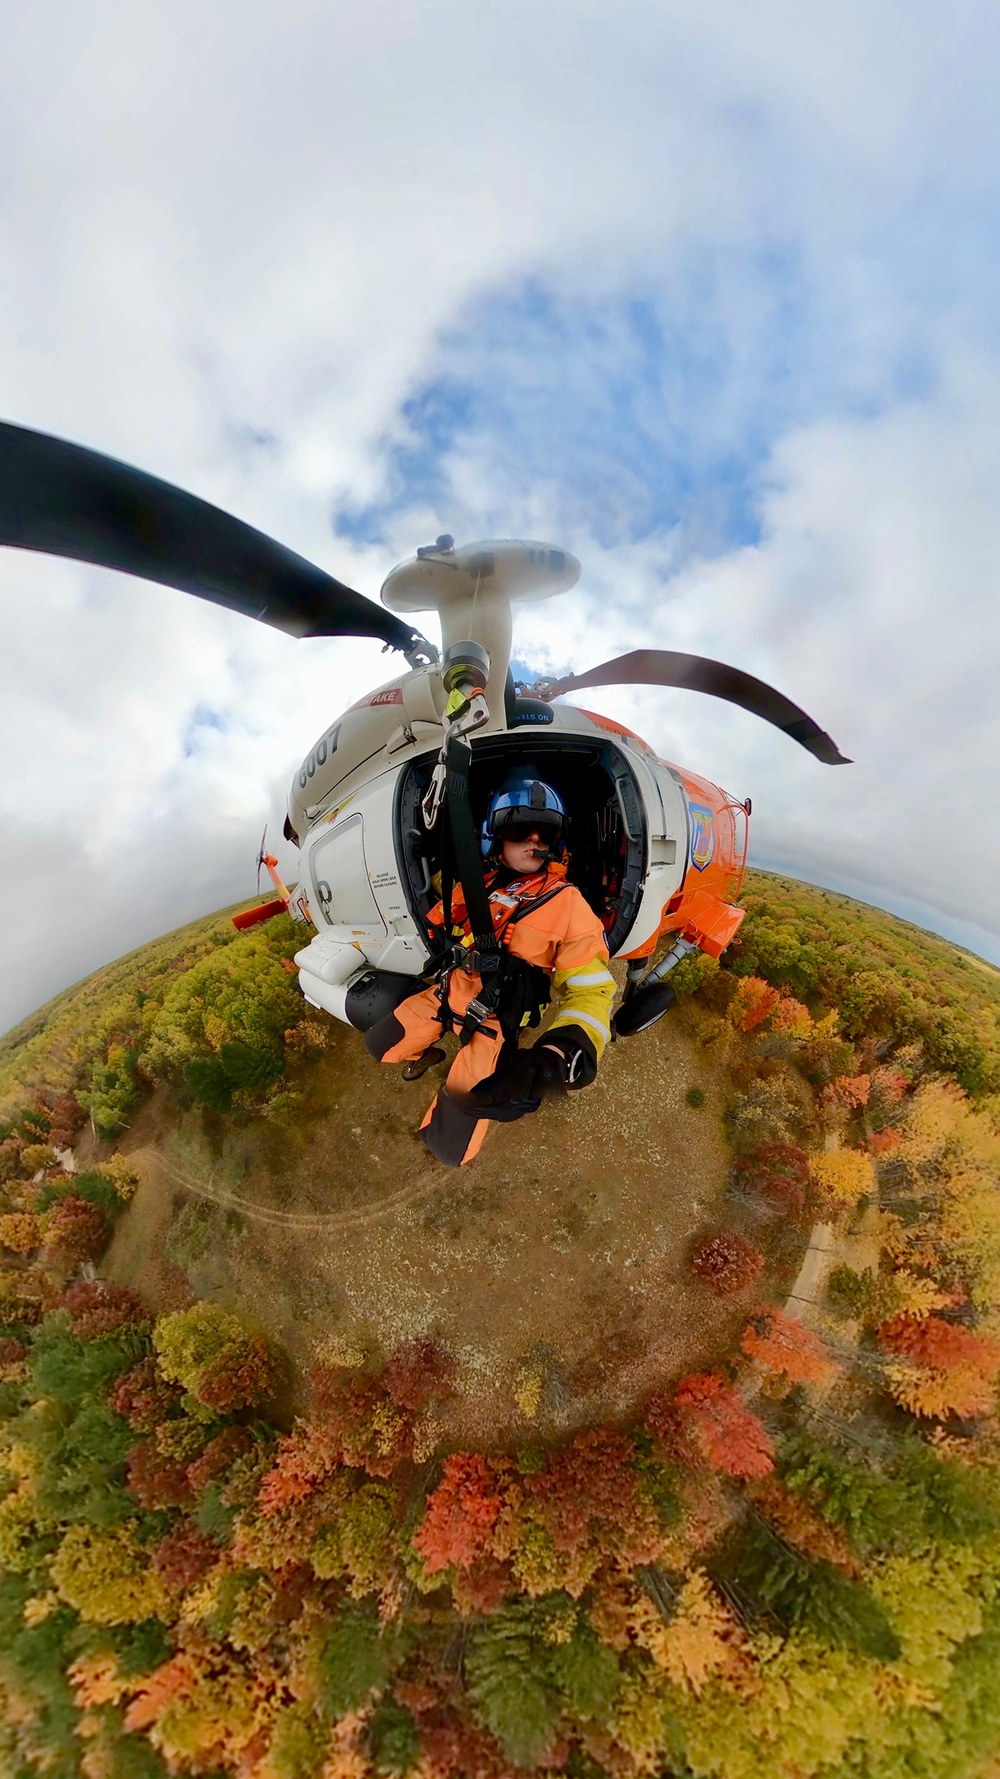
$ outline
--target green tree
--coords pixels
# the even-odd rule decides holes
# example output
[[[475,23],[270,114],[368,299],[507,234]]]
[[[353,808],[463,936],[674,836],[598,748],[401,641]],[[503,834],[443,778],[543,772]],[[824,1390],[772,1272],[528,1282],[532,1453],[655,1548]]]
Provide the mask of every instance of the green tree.
[[[397,1654],[397,1641],[391,1633],[383,1634],[374,1609],[358,1607],[343,1609],[334,1619],[319,1660],[319,1697],[323,1709],[330,1718],[336,1719],[355,1709],[373,1693],[383,1688],[387,1681]]]
[[[283,963],[298,942],[292,922],[282,920],[265,934],[258,929],[239,935],[232,944],[201,959],[174,982],[152,1020],[148,1040],[138,1066],[154,1079],[185,1078],[196,1096],[219,1110],[228,1110],[235,1092],[266,1095],[284,1072],[284,1032],[294,1029],[303,1015],[303,1004]]]
[[[268,1766],[279,1779],[313,1779],[321,1769],[323,1752],[328,1734],[326,1727],[311,1706],[305,1703],[297,1703],[278,1710],[268,1752]]]
[[[103,1396],[114,1378],[137,1363],[148,1351],[148,1339],[140,1329],[128,1328],[95,1340],[82,1341],[68,1332],[66,1312],[60,1312],[45,1319],[35,1332],[28,1364],[31,1395],[36,1399],[49,1398],[73,1407],[85,1398]]]
[[[368,1740],[374,1765],[377,1772],[403,1777],[416,1765],[420,1752],[420,1737],[411,1712],[391,1695],[381,1700],[374,1713],[369,1727]]]
[[[785,1631],[806,1630],[824,1643],[883,1661],[894,1661],[901,1653],[901,1644],[881,1604],[866,1587],[840,1574],[828,1561],[811,1561],[766,1526],[758,1523],[750,1527],[743,1535],[726,1570],[739,1595],[772,1616]]]
[[[549,1658],[549,1670],[569,1716],[579,1723],[595,1722],[604,1728],[609,1723],[620,1676],[619,1663],[615,1653],[599,1641],[589,1621],[581,1616],[568,1643],[553,1645]]]
[[[804,1493],[831,1524],[844,1531],[863,1556],[878,1550],[912,1549],[921,1540],[921,1523],[914,1524],[906,1487],[886,1472],[870,1468],[862,1454],[854,1453],[849,1459],[799,1431],[784,1442],[781,1453],[781,1475],[789,1490]]]
[[[470,1637],[465,1668],[467,1689],[479,1722],[496,1738],[507,1759],[517,1766],[534,1765],[553,1741],[560,1714],[559,1696],[550,1675],[549,1652],[540,1634],[538,1610],[532,1605],[519,1602],[503,1607],[474,1629]]]
[[[94,1059],[88,1086],[79,1092],[79,1104],[91,1114],[97,1134],[106,1139],[114,1138],[127,1124],[130,1115],[143,1099],[144,1085],[137,1068],[138,1050],[134,1044],[111,1043],[102,1058]]]

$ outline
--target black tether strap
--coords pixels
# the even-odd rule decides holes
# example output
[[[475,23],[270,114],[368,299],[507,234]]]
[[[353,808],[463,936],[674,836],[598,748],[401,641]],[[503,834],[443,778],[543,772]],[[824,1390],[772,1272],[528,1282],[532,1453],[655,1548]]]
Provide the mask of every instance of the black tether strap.
[[[469,774],[473,750],[463,736],[451,734],[446,743],[446,801],[455,863],[465,902],[467,916],[478,956],[478,969],[483,987],[476,999],[482,1009],[492,1011],[498,997],[504,952],[495,932],[488,892],[486,888],[482,856],[469,801]]]
[[[490,954],[499,955],[501,948],[496,937],[486,885],[481,851],[473,820],[469,796],[469,770],[471,763],[471,748],[463,736],[453,735],[448,740],[446,754],[446,802],[448,811],[455,865],[463,893],[470,927],[477,950],[481,955]]]

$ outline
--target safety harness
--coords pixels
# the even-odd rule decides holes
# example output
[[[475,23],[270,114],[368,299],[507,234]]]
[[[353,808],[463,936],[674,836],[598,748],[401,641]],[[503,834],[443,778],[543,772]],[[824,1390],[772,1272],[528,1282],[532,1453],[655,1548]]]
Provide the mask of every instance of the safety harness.
[[[459,1033],[461,1043],[467,1043],[477,1032],[487,1030],[490,1017],[496,1016],[505,1041],[515,1040],[523,1024],[536,1025],[550,998],[550,981],[546,971],[510,954],[501,941],[511,926],[567,888],[563,882],[541,895],[526,898],[510,897],[508,909],[498,919],[487,885],[469,797],[470,745],[463,736],[453,732],[446,741],[446,799],[451,844],[444,847],[442,882],[444,953],[435,962],[435,973],[440,981],[442,1026],[449,1031],[458,1023],[447,1002],[447,978],[455,967],[479,973],[482,986],[464,1014]],[[456,873],[462,890],[473,942],[471,947],[455,942],[452,933],[452,895]]]

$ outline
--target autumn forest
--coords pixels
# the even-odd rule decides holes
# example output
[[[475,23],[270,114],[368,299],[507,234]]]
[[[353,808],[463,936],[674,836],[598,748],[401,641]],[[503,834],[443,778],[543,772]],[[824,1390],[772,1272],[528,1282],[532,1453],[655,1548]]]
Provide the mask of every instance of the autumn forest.
[[[144,1118],[192,1120],[218,1148],[240,1131],[276,1155],[298,1143],[330,1035],[294,986],[295,929],[283,917],[240,934],[220,915],[144,948],[67,992],[0,1042],[0,1773],[15,1779],[153,1779],[170,1773],[224,1779],[512,1779],[523,1772],[579,1779],[987,1779],[1000,1747],[1000,973],[929,934],[820,889],[752,872],[743,928],[721,966],[697,955],[678,967],[676,1019],[693,1068],[685,1106],[725,1155],[720,1193],[700,1198],[675,1266],[723,1341],[602,1420],[573,1415],[573,1372],[547,1347],[509,1379],[509,1438],[456,1438],[469,1362],[433,1321],[403,1338],[330,1339],[294,1353],[225,1288],[154,1300],[120,1257],[142,1182],[137,1137]],[[641,1035],[624,1063],[641,1072]],[[725,1083],[716,1105],[699,1080]]]

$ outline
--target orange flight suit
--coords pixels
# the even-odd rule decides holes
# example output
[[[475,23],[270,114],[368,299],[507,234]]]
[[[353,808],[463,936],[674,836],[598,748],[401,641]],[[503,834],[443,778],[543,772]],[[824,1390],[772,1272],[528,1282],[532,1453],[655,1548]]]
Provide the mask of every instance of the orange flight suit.
[[[493,888],[497,873],[487,874],[486,885],[501,943],[509,953],[545,970],[563,995],[551,1030],[568,1023],[582,1028],[598,1059],[609,1037],[610,1006],[616,987],[607,966],[607,946],[603,926],[576,886],[566,883],[566,865],[551,861],[536,875],[505,882],[502,888]],[[461,1101],[470,1089],[490,1076],[497,1066],[505,1037],[495,1013],[461,1046],[449,1070],[445,1089],[433,1099],[420,1128],[427,1146],[446,1166],[471,1162],[483,1143],[489,1120],[470,1111]],[[442,982],[407,998],[365,1036],[370,1053],[385,1063],[409,1061],[440,1039],[448,1021],[442,1018],[443,996],[458,1026],[482,986],[479,973],[454,967]],[[456,886],[452,912],[453,925],[471,939],[463,895]],[[439,903],[428,917],[433,925],[443,926],[443,907]],[[530,904],[558,887],[558,892],[535,910]]]

